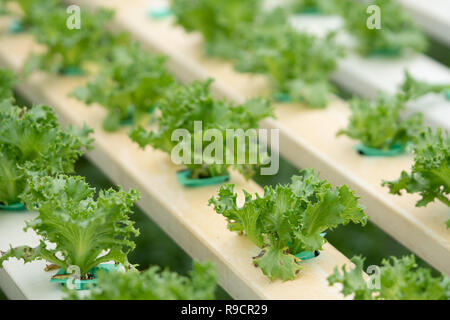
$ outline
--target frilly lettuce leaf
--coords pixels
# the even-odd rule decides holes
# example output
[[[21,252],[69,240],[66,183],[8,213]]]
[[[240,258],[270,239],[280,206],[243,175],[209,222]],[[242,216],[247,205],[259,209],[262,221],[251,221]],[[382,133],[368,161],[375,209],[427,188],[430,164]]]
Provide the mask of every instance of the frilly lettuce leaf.
[[[0,265],[5,261],[13,257],[29,262],[39,259],[45,260],[67,270],[69,266],[78,266],[82,276],[86,275],[91,269],[103,262],[113,261],[122,264],[126,267],[130,267],[127,257],[128,253],[134,249],[135,244],[132,238],[139,235],[139,231],[134,228],[134,222],[129,219],[132,205],[139,197],[138,192],[134,190],[126,192],[121,189],[117,191],[112,190],[100,191],[98,197],[94,199],[95,189],[91,188],[81,177],[71,177],[60,175],[54,178],[47,176],[46,177],[32,176],[28,181],[28,187],[22,197],[28,208],[35,210],[39,213],[35,219],[26,222],[26,229],[33,229],[42,239],[41,243],[35,248],[26,247],[12,248],[0,257]],[[54,247],[48,245],[53,243]]]
[[[247,160],[242,164],[237,161],[238,150],[248,159],[251,148],[255,147],[259,150],[259,141],[247,143],[241,139],[234,139],[234,153],[231,153],[231,143],[227,144],[227,129],[241,130],[256,129],[260,120],[272,115],[272,110],[267,101],[260,99],[252,99],[236,107],[228,102],[214,98],[210,90],[212,80],[202,81],[197,81],[185,86],[175,86],[167,92],[166,99],[162,100],[159,106],[161,113],[158,117],[158,129],[148,131],[139,125],[130,132],[130,138],[144,148],[148,145],[170,154],[176,146],[182,143],[186,143],[187,160],[182,161],[191,171],[191,178],[199,178],[222,175],[226,172],[228,167],[232,166],[247,178],[252,176],[257,165],[251,164]],[[201,149],[195,149],[195,139],[206,140],[205,131],[209,129],[214,129],[223,136],[222,158],[220,154],[210,157],[202,157],[201,164],[196,164],[196,160],[205,154],[205,150],[210,144],[204,141]],[[189,136],[184,138],[182,142],[172,141],[172,134],[176,129],[188,132]],[[256,162],[261,165],[265,160],[265,154],[260,155],[258,151]],[[202,130],[196,129],[195,121],[201,122]],[[232,157],[234,158],[233,164],[224,163]]]
[[[48,106],[36,106],[30,109],[22,108],[13,105],[11,101],[5,100],[0,106],[0,202],[7,204],[19,203],[19,196],[24,190],[27,177],[27,171],[45,175],[52,175],[58,173],[68,173],[73,171],[75,162],[83,153],[85,149],[91,148],[92,139],[88,137],[92,130],[85,125],[81,130],[71,126],[64,130],[61,129],[56,117]]]
[[[137,44],[132,46],[113,48],[112,58],[112,62],[102,68],[98,75],[84,87],[77,88],[73,95],[78,99],[88,104],[96,103],[100,104],[108,110],[108,114],[103,124],[103,128],[108,131],[113,131],[118,129],[121,121],[127,120],[133,123],[138,123],[140,119],[149,114],[156,106],[159,100],[163,98],[166,92],[174,82],[172,75],[167,70],[165,64],[166,58],[162,56],[156,56],[144,51]]]
[[[394,145],[399,144],[405,147],[422,129],[423,116],[419,113],[415,113],[405,119],[400,118],[400,114],[405,108],[405,101],[399,95],[395,97],[388,97],[380,94],[375,101],[371,101],[364,99],[354,98],[350,103],[352,114],[347,128],[339,131],[336,135],[346,135],[353,139],[358,140],[367,147],[378,149],[388,149]]]
[[[209,204],[214,206],[216,212],[224,216],[227,220],[229,229],[248,236],[250,240],[263,250],[254,259],[254,263],[262,269],[263,273],[271,279],[279,278],[283,280],[293,279],[301,268],[300,260],[294,255],[303,251],[310,251],[321,250],[323,245],[326,241],[321,235],[324,231],[333,229],[340,225],[344,225],[350,222],[365,224],[368,218],[363,212],[364,208],[358,204],[358,199],[346,185],[333,189],[329,183],[324,180],[320,180],[313,170],[302,170],[298,176],[294,176],[290,185],[279,185],[275,187],[266,186],[264,196],[257,195],[253,200],[251,195],[244,191],[245,197],[244,205],[239,207],[233,185],[221,186],[217,198],[211,198]]]
[[[47,50],[42,53],[32,53],[29,57],[24,67],[24,73],[28,74],[35,70],[42,70],[55,73],[62,74],[70,73],[74,68],[83,71],[85,63],[94,61],[97,62],[104,62],[111,58],[111,54],[112,48],[118,45],[129,45],[129,37],[124,34],[113,34],[106,31],[106,25],[112,18],[115,12],[108,10],[100,9],[93,13],[82,9],[81,14],[82,25],[80,29],[70,29],[66,26],[68,15],[63,7],[51,10],[44,15],[40,16],[37,21],[31,28],[31,32],[38,43],[46,46]]]
[[[438,94],[446,92],[450,92],[450,84],[432,84],[424,81],[420,81],[412,77],[409,72],[405,71],[405,79],[401,87],[401,92],[403,95],[405,100],[414,100],[420,97],[429,93],[436,93]]]
[[[16,80],[16,78],[13,72],[9,70],[4,69],[0,69],[0,102],[1,102],[6,99],[14,99],[12,88]]]

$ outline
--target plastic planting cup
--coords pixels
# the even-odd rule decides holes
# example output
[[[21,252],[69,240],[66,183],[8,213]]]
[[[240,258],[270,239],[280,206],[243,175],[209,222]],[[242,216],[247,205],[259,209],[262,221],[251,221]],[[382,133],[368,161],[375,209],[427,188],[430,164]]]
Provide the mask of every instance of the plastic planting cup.
[[[223,183],[229,180],[230,177],[228,173],[224,175],[211,177],[208,178],[192,179],[188,177],[191,175],[191,171],[188,169],[184,170],[182,170],[177,172],[177,177],[180,184],[187,187],[200,187],[204,186],[215,185]]]
[[[281,103],[291,102],[292,100],[291,96],[287,93],[278,92],[278,93],[273,94],[273,99],[277,102],[283,102]]]
[[[72,76],[80,76],[84,75],[84,74],[83,70],[79,67],[74,66],[72,67],[67,67],[63,69],[61,73],[65,76],[71,77]]]
[[[11,34],[15,34],[20,33],[24,31],[24,29],[22,21],[16,19],[11,22],[11,23],[8,27],[8,32]]]
[[[306,7],[298,12],[300,13],[298,14],[320,14],[320,11],[317,6],[309,6],[311,7]]]
[[[381,149],[371,148],[361,144],[358,145],[354,147],[358,152],[360,154],[364,156],[369,156],[388,157],[397,156],[402,154],[406,151],[402,145],[398,144],[393,145],[391,148],[385,150]]]
[[[108,264],[100,264],[92,269],[90,272],[94,278],[89,280],[82,280],[72,279],[73,285],[76,290],[85,290],[91,288],[97,284],[97,273],[99,270],[103,270],[107,272],[112,271],[116,271],[120,269],[122,265]],[[65,286],[69,280],[70,276],[65,278],[57,278],[57,276],[62,276],[66,275],[66,270],[61,269],[56,273],[55,277],[50,280],[51,283],[57,283],[63,286]]]
[[[24,204],[22,203],[17,203],[9,205],[5,205],[0,203],[0,211],[25,211],[27,210]]]

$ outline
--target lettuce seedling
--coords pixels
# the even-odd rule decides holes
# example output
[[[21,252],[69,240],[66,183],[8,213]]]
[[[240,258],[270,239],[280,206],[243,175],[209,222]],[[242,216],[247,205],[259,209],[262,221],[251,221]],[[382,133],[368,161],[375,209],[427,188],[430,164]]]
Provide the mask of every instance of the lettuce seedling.
[[[31,54],[25,65],[24,70],[25,74],[28,74],[35,70],[42,70],[62,74],[82,73],[85,62],[103,62],[110,57],[111,49],[118,45],[128,45],[129,37],[124,34],[114,35],[106,30],[106,23],[112,19],[114,12],[109,10],[101,9],[93,13],[81,10],[82,21],[82,27],[79,29],[69,29],[66,25],[68,17],[66,11],[61,9],[51,11],[39,19],[39,23],[32,26],[31,31],[38,43],[46,46],[46,51],[43,53],[35,53]]]
[[[80,276],[83,280],[92,269],[101,263],[111,261],[130,267],[127,256],[135,247],[132,238],[139,235],[138,230],[134,228],[134,222],[129,219],[132,205],[139,197],[138,192],[134,190],[126,192],[121,189],[117,191],[111,189],[106,191],[100,191],[98,197],[94,199],[95,189],[90,187],[82,177],[71,177],[63,175],[53,177],[47,176],[43,177],[33,176],[28,180],[28,186],[22,197],[28,207],[38,212],[38,216],[33,220],[26,222],[25,230],[30,229],[34,230],[41,238],[40,244],[35,247],[23,246],[15,248],[11,248],[0,257],[0,265],[11,258],[23,259],[26,264],[35,260],[44,260],[65,270],[72,266],[77,266],[80,271]]]
[[[333,189],[331,185],[325,180],[320,180],[313,170],[309,169],[300,171],[299,176],[293,176],[291,184],[287,185],[278,185],[274,188],[270,186],[266,186],[262,197],[258,195],[253,200],[251,195],[245,191],[245,204],[238,208],[237,201],[237,195],[234,191],[234,185],[221,186],[217,198],[211,198],[209,204],[214,206],[216,212],[227,218],[229,230],[245,235],[262,250],[254,259],[254,264],[261,268],[262,272],[271,279],[278,279],[287,280],[294,279],[296,275],[302,268],[301,260],[294,255],[304,251],[310,251],[321,250],[326,240],[321,234],[327,230],[331,230],[340,225],[345,225],[351,222],[365,225],[368,218],[364,213],[364,209],[358,202],[358,197],[345,185]]]
[[[0,102],[7,99],[12,99],[13,102],[14,98],[14,95],[12,90],[12,86],[16,83],[16,78],[13,72],[9,70],[4,69],[0,69]]]
[[[21,11],[20,19],[19,21],[21,28],[25,30],[29,28],[38,24],[40,19],[49,13],[60,8],[59,7],[61,0],[38,0],[40,1],[32,0],[1,0],[4,4],[13,2],[17,4]]]
[[[107,109],[108,113],[103,123],[103,128],[108,131],[114,131],[118,129],[121,122],[128,121],[131,123],[137,123],[145,115],[152,111],[159,100],[164,97],[166,91],[173,84],[174,80],[172,76],[167,70],[165,64],[167,59],[162,56],[156,56],[144,51],[139,46],[135,45],[134,46],[122,48],[114,48],[112,56],[112,62],[105,66],[95,78],[84,87],[77,88],[73,95],[78,99],[88,104],[99,103]]]
[[[324,40],[312,35],[301,33],[288,24],[289,10],[280,7],[267,13],[262,10],[260,1],[218,1],[208,0],[192,1],[178,0],[174,2],[173,8],[178,23],[188,31],[199,31],[205,39],[206,52],[210,55],[229,59],[234,62],[236,70],[240,72],[262,73],[268,76],[272,85],[277,100],[291,99],[300,100],[313,107],[325,107],[328,96],[332,88],[328,80],[330,74],[336,67],[337,58],[343,55],[343,49],[334,42],[334,34],[328,35]]]
[[[162,270],[156,266],[150,267],[147,271],[140,272],[136,270],[132,270],[125,272],[116,271],[112,272],[99,272],[97,285],[90,290],[89,294],[80,294],[75,291],[68,291],[67,299],[82,300],[212,300],[214,299],[217,280],[214,266],[210,263],[194,263],[193,270],[189,273],[189,277],[182,276],[166,269]]]
[[[256,28],[249,32],[251,49],[245,53],[236,65],[237,71],[260,72],[267,74],[273,89],[277,95],[287,95],[292,100],[305,102],[309,107],[322,108],[326,107],[330,94],[334,90],[328,79],[330,75],[336,68],[338,58],[344,55],[344,50],[336,44],[332,33],[321,39],[313,35],[302,33],[289,26],[281,26],[272,28]],[[248,60],[258,68],[253,69],[246,67]]]
[[[327,278],[331,286],[337,283],[342,285],[341,293],[345,296],[353,295],[354,300],[450,300],[450,278],[445,276],[433,277],[429,269],[418,267],[416,263],[413,255],[409,256],[405,256],[399,259],[392,257],[389,259],[383,259],[382,265],[369,282],[366,282],[363,277],[363,267],[364,259],[358,256],[353,257],[351,260],[356,267],[347,272],[345,264],[342,268],[342,274],[336,266],[333,274]]]
[[[357,50],[364,55],[383,54],[396,55],[405,53],[408,51],[423,52],[427,47],[426,37],[405,9],[395,0],[378,0],[370,1],[370,5],[375,5],[379,7],[381,16],[380,20],[381,28],[369,28],[367,24],[371,16],[367,12],[368,4],[362,1],[346,0],[337,1],[339,11],[345,21],[345,28],[357,39]]]
[[[439,127],[435,132],[428,128],[428,130],[422,132],[418,135],[413,144],[412,149],[414,156],[414,164],[412,165],[411,172],[402,171],[399,179],[391,182],[383,181],[383,186],[388,186],[392,194],[401,195],[401,191],[404,190],[408,193],[420,193],[421,199],[417,202],[416,206],[423,207],[437,199],[448,206],[450,206],[450,201],[448,197],[450,190],[450,138],[447,132],[443,133]],[[450,219],[446,224],[450,228]]]
[[[400,114],[405,108],[404,100],[400,96],[390,97],[381,95],[374,101],[364,99],[354,98],[350,103],[352,114],[347,128],[339,131],[337,135],[346,135],[353,139],[358,140],[366,147],[383,150],[387,150],[391,148],[395,145],[400,145],[404,148],[422,129],[422,114],[416,113],[405,119],[400,118]]]
[[[176,18],[176,22],[189,32],[197,31],[201,33],[205,41],[206,53],[221,56],[234,56],[233,51],[237,50],[233,42],[240,38],[246,32],[245,27],[252,23],[261,11],[261,0],[248,0],[244,1],[238,0],[217,1],[215,0],[199,0],[195,1],[187,0],[174,0],[172,3],[172,10]]]
[[[46,106],[36,106],[30,109],[13,106],[11,100],[5,100],[0,105],[0,202],[6,205],[18,203],[21,195],[25,188],[28,172],[43,175],[53,175],[59,173],[68,173],[73,171],[75,162],[83,153],[83,149],[91,147],[92,140],[88,137],[92,130],[86,126],[79,130],[70,125],[65,131],[61,129],[57,119],[50,108]]]
[[[423,81],[419,81],[413,78],[410,73],[406,71],[405,74],[405,80],[401,86],[401,92],[403,95],[405,100],[414,100],[419,98],[429,93],[434,93],[438,94],[445,93],[450,94],[450,84],[431,84],[427,82]]]
[[[131,139],[144,148],[148,145],[170,154],[177,149],[183,163],[191,172],[190,178],[195,179],[224,175],[231,165],[247,178],[252,176],[257,165],[265,163],[265,155],[261,156],[258,138],[252,139],[241,139],[227,135],[227,130],[242,130],[244,134],[249,129],[256,129],[260,120],[272,115],[272,109],[266,100],[252,99],[241,105],[235,106],[223,100],[214,99],[210,90],[211,79],[203,82],[198,81],[186,86],[177,86],[168,91],[167,98],[159,104],[161,113],[158,119],[158,129],[149,131],[140,126],[136,127],[130,134]],[[248,161],[253,151],[257,151],[254,165]],[[221,135],[221,139],[206,136],[207,132]],[[184,133],[182,137],[173,138],[174,132]],[[211,150],[211,145],[203,141],[210,141],[214,139],[214,150]],[[238,155],[244,155],[243,163],[239,161]],[[198,141],[203,143],[198,147]],[[228,138],[232,139],[232,144]]]

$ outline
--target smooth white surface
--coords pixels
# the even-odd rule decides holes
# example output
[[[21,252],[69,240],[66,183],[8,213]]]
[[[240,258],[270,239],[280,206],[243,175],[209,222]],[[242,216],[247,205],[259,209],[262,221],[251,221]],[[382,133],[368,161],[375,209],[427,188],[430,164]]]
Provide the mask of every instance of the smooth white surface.
[[[398,0],[413,16],[417,24],[421,25],[425,30],[429,34],[445,44],[450,45],[450,0]]]
[[[56,271],[48,272],[43,271],[46,265],[46,261],[37,261],[26,264],[16,259],[11,259],[3,264],[3,269],[0,269],[0,287],[9,299],[51,300],[62,299],[61,289],[58,284],[50,283],[50,279]],[[36,213],[25,212],[8,212],[0,211],[0,251],[6,251],[11,244],[13,247],[26,245],[35,246],[39,244],[39,237],[31,230],[24,232],[25,221],[32,219],[36,216]]]

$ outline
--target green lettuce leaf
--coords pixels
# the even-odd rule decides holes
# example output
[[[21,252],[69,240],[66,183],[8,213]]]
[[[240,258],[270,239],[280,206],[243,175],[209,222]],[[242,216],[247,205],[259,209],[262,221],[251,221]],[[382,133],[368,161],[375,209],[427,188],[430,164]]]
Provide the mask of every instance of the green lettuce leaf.
[[[16,81],[16,78],[13,72],[9,70],[4,69],[0,69],[0,102],[1,102],[6,99],[14,99],[14,95],[12,89],[12,88]]]
[[[446,92],[450,92],[450,84],[431,84],[427,82],[423,81],[419,81],[413,78],[410,73],[406,71],[405,74],[405,80],[401,86],[401,90],[405,100],[414,100],[420,97],[429,93],[436,93],[438,94]]]
[[[350,222],[365,224],[368,218],[364,213],[364,208],[358,204],[358,199],[346,185],[333,189],[331,185],[324,180],[320,180],[313,170],[302,170],[298,176],[294,176],[290,185],[279,185],[275,187],[266,186],[262,197],[258,195],[254,198],[244,190],[245,202],[240,208],[237,204],[237,194],[235,194],[233,185],[221,186],[217,198],[211,198],[209,204],[214,206],[216,212],[224,216],[228,222],[228,228],[232,231],[247,235],[249,239],[262,249],[261,253],[254,258],[254,264],[261,268],[262,272],[271,279],[277,279],[288,280],[293,279],[302,267],[300,261],[295,255],[303,251],[312,251],[321,250],[323,245],[326,241],[322,235],[326,230],[331,230],[340,225],[344,225]]]
[[[339,131],[337,135],[346,135],[353,139],[358,140],[367,147],[384,150],[388,149],[399,144],[405,147],[422,129],[423,116],[419,113],[415,113],[403,120],[400,115],[405,108],[405,102],[401,96],[389,97],[381,95],[374,101],[364,99],[354,98],[350,103],[352,114],[347,128]]]
[[[354,257],[350,260],[355,264],[355,268],[349,271],[343,266],[341,271],[336,267],[333,274],[327,278],[330,285],[338,283],[342,285],[341,293],[345,296],[353,295],[353,299],[358,300],[450,300],[450,278],[445,276],[433,277],[430,269],[421,268],[417,266],[414,256],[405,256],[399,259],[392,257],[389,259],[384,259],[381,266],[378,271],[378,275],[375,274],[371,277],[378,277],[379,287],[377,287],[377,281],[373,281],[369,284],[363,279],[363,267],[364,259],[360,257]]]
[[[328,80],[330,73],[335,70],[337,58],[343,55],[343,49],[335,43],[333,33],[323,39],[295,30],[288,22],[290,11],[280,7],[268,12],[262,9],[262,0],[243,1],[237,0],[225,1],[203,0],[192,1],[175,0],[172,7],[178,23],[188,31],[198,31],[203,35],[207,54],[231,60],[234,64],[237,71],[241,72],[262,73],[267,75],[271,83],[275,96],[286,96],[291,99],[304,101],[311,107],[325,107],[330,93],[334,90]]]
[[[434,131],[430,127],[428,130],[421,132],[415,140],[412,149],[414,156],[414,163],[409,174],[403,170],[399,179],[395,181],[383,181],[383,186],[388,186],[392,194],[401,195],[401,191],[404,190],[408,193],[419,193],[422,198],[417,202],[416,206],[421,207],[437,199],[448,206],[450,206],[450,201],[448,197],[450,190],[450,138],[447,131],[444,134],[440,128]]]
[[[193,268],[188,277],[179,275],[166,269],[162,270],[156,266],[151,267],[147,270],[140,272],[136,270],[132,270],[125,272],[116,271],[110,272],[99,272],[97,285],[87,295],[66,289],[67,299],[82,300],[210,300],[214,299],[214,294],[217,282],[214,266],[210,263],[199,263],[195,262]]]
[[[357,50],[364,55],[382,54],[395,55],[406,53],[409,51],[422,52],[427,48],[427,41],[425,36],[409,14],[396,0],[372,0],[368,3],[380,7],[381,21],[381,29],[369,29],[367,26],[367,21],[370,15],[367,12],[368,5],[367,3],[350,0],[340,0],[336,2],[339,9],[339,13],[344,17],[346,29],[357,39]]]
[[[68,16],[64,7],[57,10],[52,10],[39,18],[37,23],[32,26],[31,31],[37,42],[45,46],[47,50],[43,53],[32,53],[28,59],[24,67],[24,73],[28,74],[35,70],[42,70],[55,73],[63,74],[67,74],[74,70],[79,70],[84,71],[86,62],[107,62],[111,55],[112,48],[118,45],[129,46],[129,38],[125,33],[115,35],[105,30],[108,22],[112,19],[114,12],[109,10],[100,9],[93,13],[81,9],[82,25],[80,29],[69,29],[66,25]]]
[[[39,212],[38,216],[33,220],[26,222],[26,229],[33,229],[42,239],[41,243],[35,248],[26,247],[12,248],[0,257],[0,264],[12,257],[23,259],[25,263],[40,259],[53,263],[66,270],[71,266],[78,266],[82,277],[86,275],[93,268],[103,262],[113,261],[127,267],[131,267],[126,256],[134,249],[135,244],[132,238],[139,235],[139,231],[134,228],[134,222],[129,219],[132,205],[139,197],[138,192],[134,190],[126,192],[121,189],[117,191],[112,190],[100,191],[98,198],[94,199],[95,189],[89,187],[83,178],[59,175],[54,178],[48,176],[44,177],[33,176],[29,179],[27,188],[22,197],[28,207]]]

